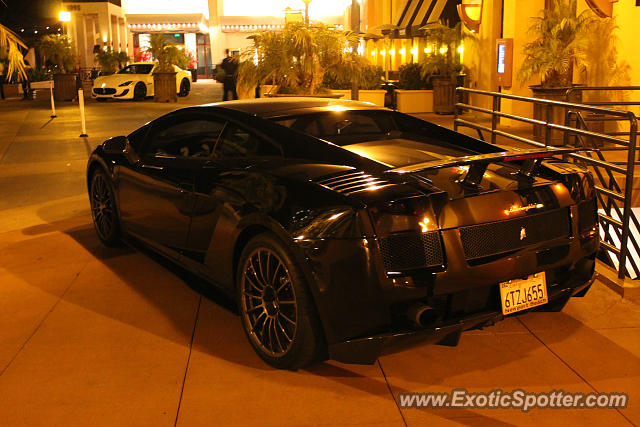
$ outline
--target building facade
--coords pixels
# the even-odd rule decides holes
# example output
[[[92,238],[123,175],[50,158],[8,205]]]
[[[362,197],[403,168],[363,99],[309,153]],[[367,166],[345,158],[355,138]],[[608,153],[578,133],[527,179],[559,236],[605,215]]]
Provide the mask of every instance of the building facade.
[[[420,61],[427,55],[437,54],[438,48],[425,35],[424,28],[435,22],[445,21],[451,26],[463,19],[467,31],[472,30],[472,40],[457,48],[469,72],[467,83],[472,88],[531,96],[529,86],[540,83],[538,76],[525,83],[514,78],[524,59],[523,48],[534,37],[528,30],[532,17],[539,16],[552,0],[359,0],[354,3],[350,0],[313,0],[308,4],[311,21],[322,22],[338,29],[350,29],[355,22],[362,37],[359,52],[371,62],[393,72],[403,64]],[[212,67],[221,62],[225,49],[239,51],[251,43],[250,35],[256,32],[282,29],[287,19],[300,18],[305,6],[303,0],[133,0],[81,1],[64,1],[63,7],[71,13],[71,20],[65,24],[65,30],[76,41],[82,69],[94,67],[94,52],[106,47],[125,52],[132,58],[141,59],[150,33],[159,32],[169,35],[192,56],[200,76],[211,76]],[[636,0],[578,0],[578,12],[592,7],[601,16],[612,15],[616,23],[618,57],[628,65],[627,84],[640,83],[640,59],[635,50],[635,26],[640,20],[640,3]],[[512,76],[508,85],[498,77],[497,69],[499,56],[497,44],[498,39],[509,39],[514,47],[506,69]],[[520,107],[504,101],[503,110],[518,114],[529,114]],[[575,73],[574,82],[583,82],[585,76]],[[360,18],[352,21],[351,10]]]
[[[91,68],[95,66],[94,54],[100,49],[110,48],[116,51],[126,52],[134,60],[146,59],[145,49],[148,45],[148,38],[151,33],[164,33],[185,49],[186,53],[193,58],[199,74],[204,77],[211,77],[213,66],[221,62],[226,48],[237,53],[252,42],[248,36],[258,31],[277,30],[283,27],[287,19],[302,15],[306,4],[301,0],[273,0],[269,1],[243,0],[116,0],[103,1],[77,0],[71,1],[63,0],[63,10],[70,12],[71,19],[65,23],[65,31],[75,42],[78,52],[80,68]],[[317,0],[309,4],[309,15],[312,21],[320,22],[342,29],[349,17],[345,0]]]

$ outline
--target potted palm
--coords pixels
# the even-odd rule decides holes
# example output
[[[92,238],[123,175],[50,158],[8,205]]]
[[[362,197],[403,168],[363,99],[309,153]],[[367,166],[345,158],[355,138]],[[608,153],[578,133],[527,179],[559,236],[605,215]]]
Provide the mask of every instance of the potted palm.
[[[399,79],[397,84],[397,88],[394,92],[396,97],[396,109],[404,113],[416,113],[433,112],[433,92],[431,84],[423,76],[422,66],[415,63],[403,64],[399,69]]]
[[[460,21],[455,27],[450,27],[441,23],[428,24],[424,29],[428,40],[434,43],[436,48],[432,50],[432,53],[426,56],[421,63],[424,78],[428,78],[433,86],[433,111],[438,114],[452,114],[455,110],[455,88],[464,81],[463,68],[458,48],[464,39],[473,39],[471,35],[463,33]]]
[[[164,34],[158,33],[150,35],[148,51],[158,63],[153,73],[154,85],[154,101],[159,102],[177,102],[177,93],[176,72],[173,66],[190,62],[185,53],[176,45],[168,40]]]
[[[278,93],[319,96],[323,91],[322,83],[326,72],[349,61],[348,56],[344,52],[345,47],[357,40],[357,34],[332,30],[321,24],[309,26],[298,22],[286,24],[282,31],[267,31],[251,36],[254,43],[241,54],[238,72],[238,88],[245,86],[249,88],[269,84],[279,87]]]
[[[323,87],[330,89],[332,93],[341,95],[341,99],[351,99],[351,92],[354,80],[359,88],[359,101],[372,103],[380,106],[384,106],[385,90],[381,89],[383,80],[382,79],[384,73],[381,67],[372,65],[365,59],[357,55],[355,55],[340,66],[333,67],[324,74],[323,81]]]
[[[584,66],[588,47],[590,27],[595,17],[589,8],[577,15],[577,0],[551,0],[549,7],[543,10],[540,16],[532,18],[533,22],[529,30],[536,38],[524,46],[523,51],[525,58],[516,76],[523,85],[535,76],[539,76],[541,84],[530,86],[535,98],[564,101],[566,91],[573,86],[573,69]],[[541,104],[534,104],[534,118],[546,120],[545,107]],[[552,113],[552,121],[561,124],[564,120],[564,110],[556,107]],[[534,138],[540,140],[544,132],[544,126],[534,126]],[[580,98],[572,100],[580,103]]]
[[[20,93],[20,85],[17,81],[17,76],[13,75],[14,76],[5,76],[5,71],[8,67],[8,59],[5,57],[3,57],[4,52],[0,52],[0,84],[2,84],[2,92],[4,96],[8,98],[12,98],[19,97]]]
[[[105,75],[113,74],[124,66],[129,60],[128,55],[124,52],[118,52],[114,51],[110,48],[106,48],[105,50],[100,50],[96,55],[96,60],[100,66],[102,74]]]
[[[53,68],[54,94],[56,100],[64,101],[72,100],[77,97],[77,74],[72,72],[75,61],[74,47],[67,35],[45,35],[40,42],[40,50],[43,56],[43,61],[51,63]]]

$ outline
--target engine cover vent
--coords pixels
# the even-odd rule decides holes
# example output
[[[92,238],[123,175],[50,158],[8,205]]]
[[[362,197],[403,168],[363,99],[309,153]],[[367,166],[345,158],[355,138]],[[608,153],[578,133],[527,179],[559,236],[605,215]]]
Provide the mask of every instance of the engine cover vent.
[[[343,194],[348,195],[364,191],[371,191],[390,186],[394,184],[384,179],[375,177],[362,171],[347,171],[329,175],[315,180],[316,183],[326,188]]]

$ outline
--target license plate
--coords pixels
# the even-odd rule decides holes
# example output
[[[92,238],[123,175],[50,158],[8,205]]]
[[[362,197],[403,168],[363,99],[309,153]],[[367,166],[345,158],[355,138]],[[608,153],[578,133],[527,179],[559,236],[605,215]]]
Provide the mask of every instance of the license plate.
[[[548,300],[545,272],[542,272],[531,275],[525,279],[516,279],[500,283],[500,292],[502,303],[502,313],[505,315],[545,304]]]

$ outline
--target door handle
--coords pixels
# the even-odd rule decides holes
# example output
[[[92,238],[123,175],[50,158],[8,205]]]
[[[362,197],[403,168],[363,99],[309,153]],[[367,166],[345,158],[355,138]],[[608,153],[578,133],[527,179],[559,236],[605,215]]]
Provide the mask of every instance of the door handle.
[[[157,170],[161,171],[165,169],[164,168],[163,166],[159,166],[146,164],[142,164],[141,167],[143,168]]]

